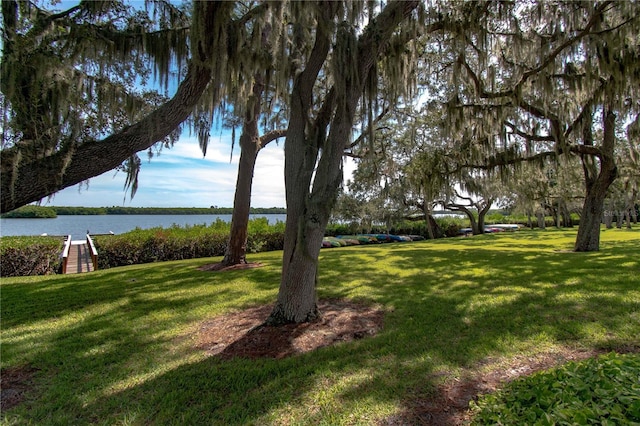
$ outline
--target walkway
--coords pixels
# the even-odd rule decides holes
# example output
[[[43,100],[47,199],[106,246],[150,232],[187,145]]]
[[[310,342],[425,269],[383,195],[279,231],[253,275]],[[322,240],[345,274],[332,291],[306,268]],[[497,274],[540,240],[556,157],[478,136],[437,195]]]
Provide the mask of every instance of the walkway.
[[[70,247],[66,269],[66,274],[73,274],[93,271],[94,269],[89,247],[86,241],[79,240],[81,241],[72,241]]]

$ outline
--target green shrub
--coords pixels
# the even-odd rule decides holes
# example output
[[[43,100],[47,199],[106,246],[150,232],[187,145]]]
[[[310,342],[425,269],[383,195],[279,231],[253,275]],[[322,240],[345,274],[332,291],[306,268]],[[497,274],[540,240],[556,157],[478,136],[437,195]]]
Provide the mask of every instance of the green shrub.
[[[466,228],[470,226],[469,220],[465,217],[454,217],[445,216],[441,217],[437,217],[435,220],[438,225],[444,232],[446,237],[451,237],[460,236],[460,229]]]
[[[351,235],[366,233],[389,233],[399,235],[420,235],[424,237],[428,237],[428,233],[426,227],[426,222],[423,220],[405,220],[393,224],[388,228],[382,225],[373,225],[370,231],[362,229],[361,225],[356,222],[348,223],[330,223],[326,228],[325,236]],[[468,219],[461,217],[435,217],[436,224],[440,227],[445,236],[450,237],[459,235],[459,229],[469,226]]]
[[[95,242],[98,253],[98,269],[104,269],[120,266],[145,263],[196,258],[220,256],[224,255],[230,232],[230,224],[218,219],[209,225],[200,225],[181,227],[175,225],[169,228],[136,229],[125,234],[96,236]],[[247,252],[252,253],[263,251],[282,250],[284,241],[284,222],[279,222],[271,226],[266,218],[256,218],[249,221],[247,245]]]
[[[217,256],[223,256],[228,237],[228,229],[224,233],[216,230],[215,224],[212,228],[200,225],[181,228],[176,226],[166,229],[160,227],[144,230],[138,229],[124,234],[113,236],[96,236],[95,242],[98,253],[98,269],[104,269],[117,266],[175,260]]]
[[[485,216],[485,223],[487,224],[506,223],[510,223],[511,218],[507,215],[497,212],[499,213],[490,213]]]
[[[477,403],[471,402],[472,407],[476,414],[472,424],[479,425],[489,424],[506,425],[524,424],[549,425],[577,425],[596,424],[601,425],[636,424],[640,423],[640,355],[634,354],[622,355],[611,353],[601,357],[579,362],[571,362],[559,368],[539,373],[510,383],[502,391],[480,397]]]
[[[329,223],[325,231],[325,236],[350,235],[364,233],[365,231],[359,223],[354,221],[349,223]]]
[[[425,237],[429,234],[426,229],[426,223],[423,219],[418,221],[403,221],[396,224],[389,230],[391,234],[400,235],[420,235]]]
[[[7,277],[13,276],[46,275],[60,273],[62,269],[62,262],[61,255],[64,243],[62,239],[55,237],[34,236],[36,237],[4,237],[0,238],[0,276]]]
[[[250,233],[247,242],[247,252],[252,253],[270,251],[283,250],[284,246],[284,232],[280,231],[274,231],[272,232],[268,232]]]

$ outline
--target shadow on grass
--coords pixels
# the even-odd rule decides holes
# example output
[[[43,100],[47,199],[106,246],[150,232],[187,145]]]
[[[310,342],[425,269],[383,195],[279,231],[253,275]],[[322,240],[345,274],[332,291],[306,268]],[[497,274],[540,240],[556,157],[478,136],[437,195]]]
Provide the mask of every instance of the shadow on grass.
[[[233,424],[318,423],[371,422],[400,408],[408,398],[432,395],[444,375],[474,365],[491,356],[511,356],[553,344],[612,349],[624,344],[640,347],[640,294],[636,240],[607,243],[601,253],[560,253],[571,239],[558,232],[559,247],[535,235],[522,235],[520,244],[509,237],[491,236],[448,241],[345,248],[321,252],[319,297],[363,299],[386,307],[385,329],[377,336],[282,360],[222,360],[193,351],[188,334],[198,322],[225,311],[274,301],[279,281],[279,253],[261,256],[264,268],[219,274],[197,271],[196,267],[208,261],[175,262],[113,270],[76,277],[54,277],[21,284],[3,285],[3,361],[39,367],[38,393],[2,417],[41,424],[131,423],[136,424]]]

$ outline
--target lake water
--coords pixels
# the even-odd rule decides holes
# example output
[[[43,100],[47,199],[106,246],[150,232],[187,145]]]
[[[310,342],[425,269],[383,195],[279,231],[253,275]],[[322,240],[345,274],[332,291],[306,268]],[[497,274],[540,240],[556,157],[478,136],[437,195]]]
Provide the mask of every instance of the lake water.
[[[180,226],[210,224],[218,219],[228,222],[231,222],[231,215],[61,215],[56,218],[50,219],[0,219],[0,236],[29,236],[46,234],[60,236],[72,235],[72,239],[77,240],[84,239],[88,230],[92,234],[106,234],[112,232],[116,234],[126,233],[136,228],[147,229],[157,227],[168,228],[175,224]],[[267,218],[270,224],[275,224],[278,220],[283,222],[287,219],[285,214],[258,214],[249,216],[253,218],[263,217]]]

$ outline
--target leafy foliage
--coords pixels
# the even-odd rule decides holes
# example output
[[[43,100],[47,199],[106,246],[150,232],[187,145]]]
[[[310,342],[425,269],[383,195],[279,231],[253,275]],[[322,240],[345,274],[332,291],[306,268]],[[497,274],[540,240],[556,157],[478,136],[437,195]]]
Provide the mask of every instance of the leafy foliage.
[[[184,26],[188,24],[187,14],[167,2],[156,2],[142,11],[122,2],[81,2],[65,10],[49,10],[45,1],[27,2],[3,1],[2,15],[4,24],[3,39],[2,94],[1,103],[3,123],[9,131],[2,133],[2,148],[14,147],[12,152],[31,157],[46,156],[56,151],[72,151],[74,145],[126,126],[162,102],[165,97],[145,86],[153,75],[166,89],[171,68],[180,68],[186,59],[188,48]],[[16,155],[12,160],[17,162],[25,160]]]
[[[601,357],[580,362],[571,362],[560,368],[535,374],[529,377],[510,383],[503,391],[481,397],[479,401],[472,406],[478,411],[473,424],[516,424],[563,425],[602,424],[600,425],[627,424],[640,422],[640,355],[634,354],[620,355],[613,352]]]
[[[39,237],[0,237],[0,276],[5,277],[15,276],[44,275],[59,273],[62,268],[61,254],[63,243],[60,238],[52,237]]]
[[[209,225],[200,225],[181,227],[176,225],[169,228],[158,227],[144,230],[138,229],[121,235],[111,236],[96,236],[95,242],[98,253],[99,270],[120,266],[174,260],[219,256],[224,255],[230,230],[228,222],[218,219]],[[284,224],[269,225],[267,218],[258,218],[250,221],[248,229],[249,233],[247,248],[249,252],[280,250],[283,246],[283,238]]]

